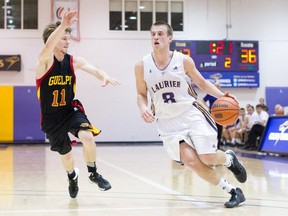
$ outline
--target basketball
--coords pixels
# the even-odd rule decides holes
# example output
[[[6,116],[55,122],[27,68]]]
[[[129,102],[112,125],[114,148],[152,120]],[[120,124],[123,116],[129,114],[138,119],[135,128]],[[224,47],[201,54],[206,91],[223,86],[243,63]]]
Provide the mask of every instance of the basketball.
[[[228,97],[220,97],[222,98],[218,98],[212,105],[211,109],[211,113],[212,117],[215,121],[217,123],[220,125],[225,126],[231,125],[234,123],[235,123],[239,116],[239,113],[240,109],[239,104],[235,99]]]

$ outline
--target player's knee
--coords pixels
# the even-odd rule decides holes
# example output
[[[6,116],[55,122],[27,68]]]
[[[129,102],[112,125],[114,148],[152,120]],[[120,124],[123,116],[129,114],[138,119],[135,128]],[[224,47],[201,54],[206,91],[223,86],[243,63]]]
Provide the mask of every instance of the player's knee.
[[[192,159],[187,160],[189,161],[184,161],[184,164],[188,166],[190,168],[194,170],[198,169],[200,161],[198,160]]]
[[[205,165],[211,166],[216,165],[217,161],[216,155],[214,154],[202,154],[204,155],[199,155],[199,157],[202,163],[207,164]]]
[[[72,160],[72,155],[71,151],[66,154],[62,155],[61,154],[62,159],[66,161]]]
[[[88,131],[80,131],[78,135],[80,140],[83,144],[90,143],[94,142],[94,139],[92,133]]]

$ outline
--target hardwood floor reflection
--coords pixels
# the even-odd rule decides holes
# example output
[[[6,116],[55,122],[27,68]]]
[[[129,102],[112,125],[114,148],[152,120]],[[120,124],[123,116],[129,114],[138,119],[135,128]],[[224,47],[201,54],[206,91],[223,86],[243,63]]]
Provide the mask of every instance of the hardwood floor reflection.
[[[240,159],[246,167],[248,174],[248,181],[244,184],[239,184],[234,178],[232,173],[223,167],[217,167],[227,178],[233,184],[241,187],[246,195],[247,201],[240,207],[233,209],[227,209],[222,205],[230,198],[228,194],[217,188],[206,183],[186,167],[171,161],[161,145],[112,145],[106,144],[98,145],[97,152],[97,164],[99,172],[112,183],[112,189],[104,192],[98,190],[97,186],[89,183],[87,170],[82,155],[82,146],[78,144],[73,148],[76,166],[80,169],[79,184],[79,193],[76,199],[70,199],[68,192],[68,183],[66,174],[60,163],[57,153],[51,152],[48,145],[25,144],[27,145],[0,145],[0,215],[24,216],[31,215],[43,216],[47,215],[60,216],[91,216],[98,215],[105,216],[150,215],[154,216],[197,215],[210,216],[214,215],[237,216],[257,215],[266,216],[275,214],[280,215],[288,215],[288,200],[287,196],[288,186],[288,159],[274,160],[259,156],[236,151]]]

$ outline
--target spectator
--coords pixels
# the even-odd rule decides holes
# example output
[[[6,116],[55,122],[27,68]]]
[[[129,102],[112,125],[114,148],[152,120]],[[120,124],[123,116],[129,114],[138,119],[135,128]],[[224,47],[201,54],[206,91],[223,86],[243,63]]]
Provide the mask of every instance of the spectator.
[[[259,98],[259,103],[261,106],[265,105],[265,99],[263,98]]]
[[[284,115],[284,109],[282,105],[278,104],[276,104],[274,108],[274,112],[276,112],[272,115],[276,116],[280,115]]]
[[[239,121],[238,119],[234,124],[226,126],[223,127],[222,136],[223,144],[226,145],[234,145],[235,143],[235,123],[236,125]]]
[[[265,103],[265,99],[263,98],[259,98],[259,104],[261,105],[262,109],[263,110],[267,112],[268,112],[268,108]]]
[[[235,130],[235,144],[238,145],[242,144],[244,140],[244,134],[246,130],[245,117],[245,110],[244,108],[240,108],[239,118],[237,119],[239,119],[239,123],[236,125]]]
[[[235,146],[243,143],[243,135],[245,131],[245,126],[244,122],[245,114],[245,110],[246,109],[242,108],[240,110],[239,116],[237,120],[234,124],[224,127],[223,126],[222,138],[227,145],[230,145]]]
[[[244,143],[247,142],[249,134],[253,125],[257,119],[258,119],[257,114],[255,111],[254,106],[250,105],[252,104],[247,104],[246,107],[247,114],[246,115],[244,118],[244,124],[245,128],[243,141]]]
[[[268,120],[269,116],[267,112],[261,108],[263,107],[259,103],[256,107],[257,119],[256,118],[249,134],[247,142],[246,141],[244,149],[255,150],[257,149],[257,138],[261,137],[264,131],[264,129]]]

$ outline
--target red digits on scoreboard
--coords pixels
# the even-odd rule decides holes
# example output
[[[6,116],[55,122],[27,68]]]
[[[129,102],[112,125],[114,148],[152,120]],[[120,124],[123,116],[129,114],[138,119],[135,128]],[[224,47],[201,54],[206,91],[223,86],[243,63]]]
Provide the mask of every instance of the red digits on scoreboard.
[[[210,42],[210,54],[223,54],[224,44],[224,42],[222,41],[218,41],[216,42]]]
[[[214,54],[221,55],[225,54],[228,55],[228,54],[232,54],[233,50],[233,43],[231,42],[218,41],[216,42],[210,42],[209,44],[209,48],[210,54]]]

